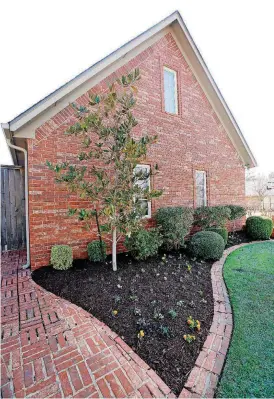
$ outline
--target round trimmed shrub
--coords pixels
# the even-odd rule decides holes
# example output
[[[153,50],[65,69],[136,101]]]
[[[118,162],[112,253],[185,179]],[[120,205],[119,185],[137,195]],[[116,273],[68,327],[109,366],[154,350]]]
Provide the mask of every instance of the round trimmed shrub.
[[[190,246],[191,251],[194,256],[200,258],[207,260],[211,259],[213,260],[217,260],[221,258],[225,247],[224,241],[220,234],[213,231],[201,231],[193,235],[191,239]]]
[[[260,216],[252,216],[247,218],[246,223],[246,229],[247,235],[251,238],[255,240],[267,240],[270,238],[272,231],[273,227],[273,223],[271,219],[269,218],[264,217]]]
[[[131,251],[133,257],[138,260],[144,260],[149,257],[154,256],[158,254],[159,247],[162,245],[163,241],[161,234],[157,228],[152,228],[148,230],[144,229],[141,229],[137,232],[132,234],[130,237],[126,237],[125,241],[125,245],[128,250]]]
[[[54,269],[61,270],[66,270],[72,267],[73,261],[73,257],[72,248],[67,245],[54,245],[51,249],[51,265],[52,265]]]
[[[102,242],[102,246],[100,240],[95,240],[89,243],[88,243],[87,247],[88,257],[90,261],[95,262],[103,262],[106,258],[106,244],[103,240]]]
[[[220,235],[223,239],[226,246],[228,239],[228,230],[226,228],[222,227],[211,227],[207,229],[207,231],[211,231],[215,232]]]

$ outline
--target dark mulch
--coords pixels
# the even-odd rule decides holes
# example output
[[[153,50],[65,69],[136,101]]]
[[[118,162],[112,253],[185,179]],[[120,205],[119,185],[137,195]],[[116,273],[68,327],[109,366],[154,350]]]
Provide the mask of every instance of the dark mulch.
[[[240,231],[238,231],[234,233],[229,233],[228,241],[226,247],[227,248],[244,243],[250,242],[251,241],[250,238],[248,238],[244,230]]]
[[[41,268],[33,273],[33,277],[36,282],[48,290],[80,306],[104,322],[128,343],[160,376],[175,394],[179,394],[183,387],[207,336],[212,322],[213,314],[213,302],[210,272],[212,263],[201,262],[192,259],[185,253],[173,253],[167,255],[165,259],[163,255],[141,262],[136,261],[126,254],[118,255],[118,272],[112,272],[110,260],[103,264],[94,264],[86,260],[78,260],[74,262],[74,267],[67,271],[57,271],[49,267]],[[201,322],[201,333],[195,332],[196,340],[188,344],[183,338],[183,334],[194,334],[186,322],[189,315]],[[145,333],[144,339],[138,341],[137,334],[142,328]],[[169,313],[170,309],[176,311],[177,316],[173,318]],[[112,310],[118,310],[117,316],[113,316]]]

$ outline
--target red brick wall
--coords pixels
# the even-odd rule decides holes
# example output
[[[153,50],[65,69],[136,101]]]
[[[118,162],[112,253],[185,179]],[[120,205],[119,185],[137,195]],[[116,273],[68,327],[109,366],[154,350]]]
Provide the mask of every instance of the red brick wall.
[[[151,148],[146,163],[158,163],[160,172],[153,180],[152,187],[165,190],[163,196],[152,203],[152,213],[157,207],[178,205],[193,206],[195,199],[194,181],[193,177],[195,169],[206,170],[208,186],[208,205],[227,204],[227,203],[244,204],[244,168],[235,149],[202,90],[178,48],[170,33],[128,63],[107,79],[91,89],[94,93],[105,90],[108,82],[138,66],[142,77],[138,84],[138,102],[134,112],[140,124],[136,127],[135,134],[158,134],[158,142]],[[62,133],[75,121],[73,110],[68,107],[37,129],[36,139],[28,139],[29,165],[31,266],[34,269],[49,263],[51,245],[66,244],[73,246],[74,257],[86,257],[86,243],[96,238],[96,227],[89,231],[82,230],[83,225],[72,218],[66,216],[68,207],[85,207],[85,201],[79,201],[76,195],[69,193],[63,188],[54,183],[54,173],[48,170],[45,165],[46,159],[52,162],[73,161],[80,148],[80,140],[74,137],[67,137]],[[164,65],[177,71],[178,83],[179,115],[171,115],[164,112],[163,102],[162,71]],[[77,100],[78,104],[87,104],[88,94]]]

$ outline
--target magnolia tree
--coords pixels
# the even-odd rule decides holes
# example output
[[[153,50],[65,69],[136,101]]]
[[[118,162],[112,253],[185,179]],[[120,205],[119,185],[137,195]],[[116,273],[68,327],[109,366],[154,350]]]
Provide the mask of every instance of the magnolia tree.
[[[133,109],[136,103],[135,95],[137,91],[135,84],[140,78],[139,70],[135,69],[132,73],[122,77],[110,85],[106,94],[98,95],[91,95],[88,107],[72,105],[75,109],[78,121],[65,132],[65,134],[78,136],[82,141],[83,149],[78,155],[76,164],[63,163],[55,165],[49,162],[46,163],[50,169],[56,172],[56,182],[65,184],[71,190],[78,193],[79,197],[89,200],[89,207],[85,209],[69,209],[69,215],[78,215],[79,220],[85,220],[87,229],[92,226],[92,218],[96,220],[99,238],[102,243],[102,236],[112,241],[112,259],[113,271],[117,270],[117,243],[125,236],[129,236],[140,229],[144,221],[143,217],[146,211],[146,204],[153,198],[158,197],[163,193],[159,190],[151,190],[146,183],[150,175],[157,173],[157,164],[148,169],[136,167],[145,160],[148,148],[156,142],[157,136],[143,136],[137,138],[133,136],[133,129],[138,123],[133,114]]]

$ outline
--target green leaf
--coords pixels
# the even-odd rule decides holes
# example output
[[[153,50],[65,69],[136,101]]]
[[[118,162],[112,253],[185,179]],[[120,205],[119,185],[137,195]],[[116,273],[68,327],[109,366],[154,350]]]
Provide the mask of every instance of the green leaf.
[[[77,211],[77,207],[76,209],[69,208],[68,212],[68,216],[74,216]]]

